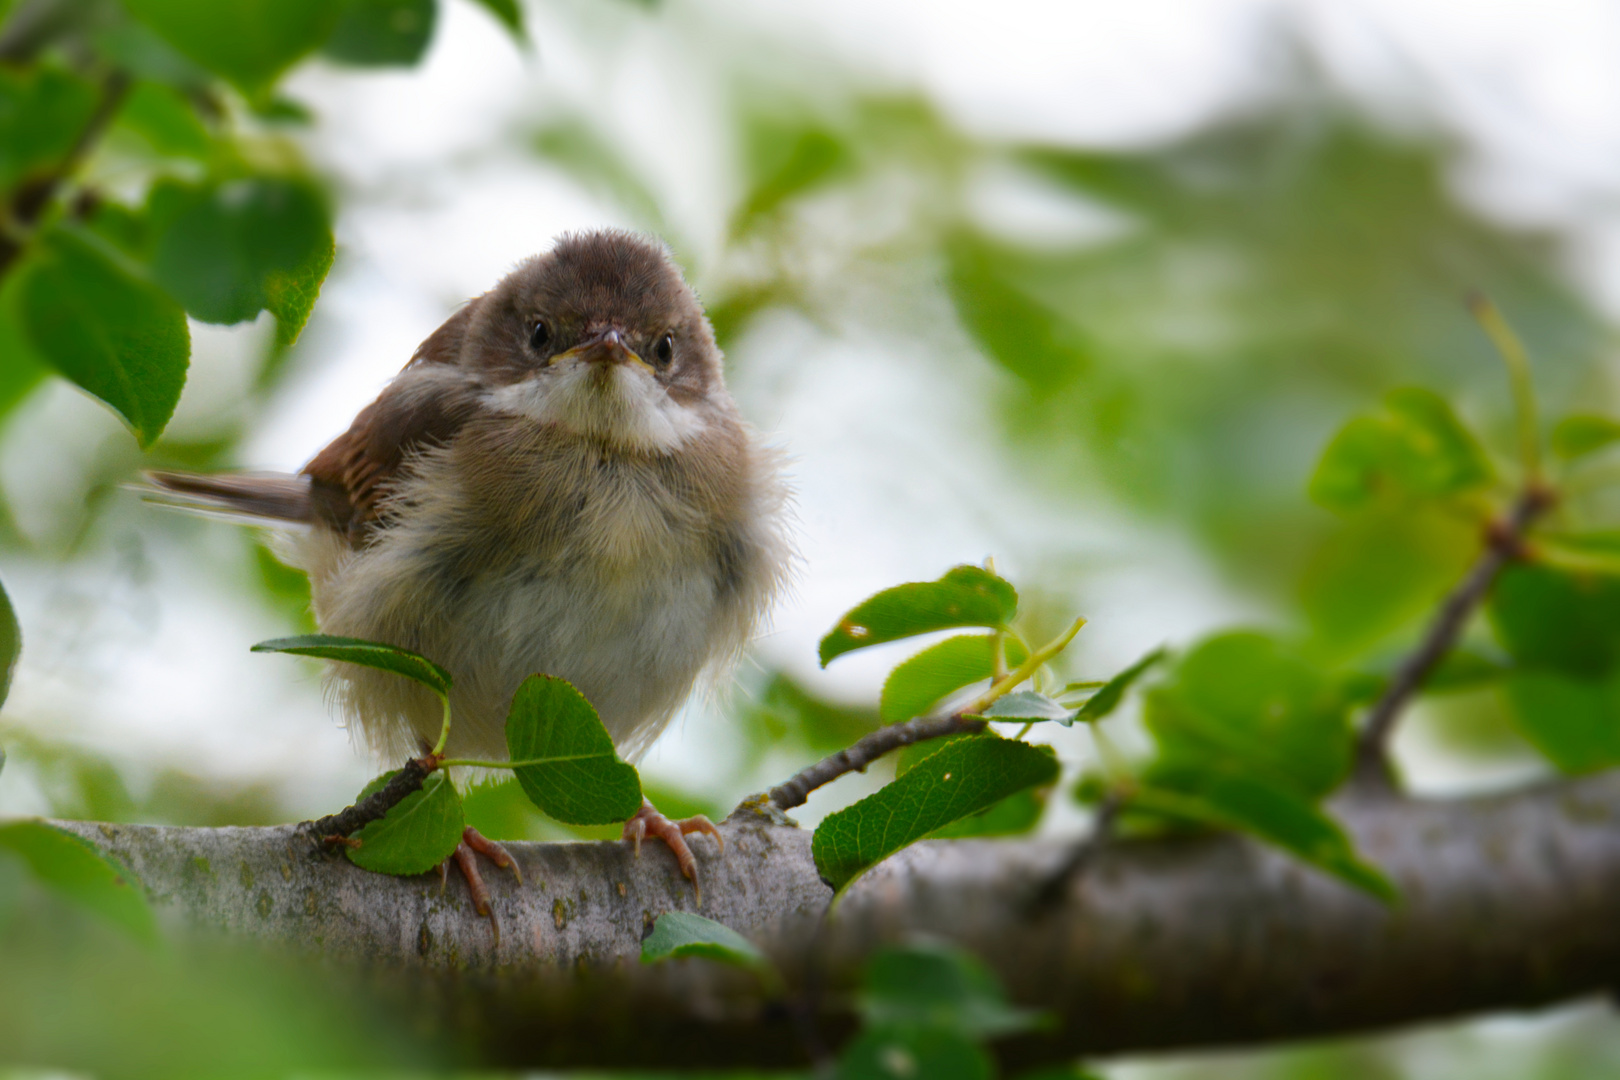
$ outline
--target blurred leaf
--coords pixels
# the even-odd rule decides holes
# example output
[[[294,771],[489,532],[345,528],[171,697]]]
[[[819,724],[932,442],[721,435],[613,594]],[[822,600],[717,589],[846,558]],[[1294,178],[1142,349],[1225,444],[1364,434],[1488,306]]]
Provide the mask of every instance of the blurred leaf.
[[[249,98],[260,96],[282,73],[321,44],[330,34],[344,7],[329,0],[232,0],[228,3],[198,3],[193,0],[122,0],[130,12],[184,55],[237,85]]]
[[[487,779],[469,784],[462,797],[463,808],[466,824],[488,838],[496,841],[537,839],[537,827],[544,821],[514,776],[500,779]]]
[[[472,0],[494,16],[507,30],[518,44],[523,44],[527,41],[522,12],[517,0]]]
[[[984,1048],[960,1034],[936,1029],[917,1030],[880,1028],[862,1031],[844,1047],[834,1074],[837,1080],[992,1080],[995,1074],[990,1058]]]
[[[362,66],[414,66],[425,53],[433,35],[437,11],[437,0],[343,0],[337,23],[321,49],[322,55],[340,62]]]
[[[0,190],[14,193],[24,180],[41,178],[55,170],[71,151],[96,110],[98,95],[93,84],[51,63],[21,67],[10,65],[0,66]]]
[[[762,972],[775,972],[772,963],[753,943],[739,933],[720,923],[693,913],[672,911],[659,916],[651,931],[642,941],[640,958],[643,965],[683,957],[699,957]]]
[[[152,944],[158,940],[156,923],[138,878],[87,841],[38,819],[0,823],[0,848],[13,852],[27,863],[35,878],[56,892],[145,943]]]
[[[361,868],[386,874],[406,876],[427,872],[448,858],[460,843],[465,825],[461,801],[447,774],[437,770],[426,777],[421,788],[407,796],[391,808],[382,819],[369,823],[352,836],[361,846],[344,849],[350,861]],[[372,780],[357,797],[357,802],[378,791],[396,774],[396,770]]]
[[[884,682],[880,702],[880,715],[885,723],[902,722],[925,714],[930,707],[948,695],[973,683],[991,678],[994,670],[993,652],[995,635],[958,635],[936,643],[896,666]],[[1009,637],[1003,640],[1008,666],[1020,665],[1026,658],[1022,645]]]
[[[1566,460],[1574,460],[1603,450],[1620,440],[1620,422],[1605,416],[1578,414],[1565,417],[1554,426],[1550,436],[1550,448],[1555,455]]]
[[[1014,284],[1010,258],[982,239],[959,235],[947,245],[947,288],[965,327],[989,357],[1036,389],[1052,389],[1080,373],[1088,364],[1087,349],[1076,327]]]
[[[1296,792],[1267,783],[1258,776],[1205,767],[1174,772],[1156,769],[1131,797],[1131,806],[1185,820],[1246,832],[1263,841],[1285,849],[1305,861],[1386,902],[1394,902],[1399,894],[1378,869],[1360,860],[1341,828]]]
[[[412,651],[376,642],[322,634],[312,634],[268,640],[253,645],[249,651],[283,653],[339,661],[391,672],[407,677],[428,687],[441,697],[448,696],[452,686],[452,676],[436,663]]]
[[[1578,534],[1538,534],[1534,541],[1534,561],[1553,569],[1568,572],[1578,576],[1587,575],[1620,576],[1620,533],[1610,531]]]
[[[1349,423],[1330,441],[1311,479],[1310,496],[1321,505],[1339,511],[1354,511],[1382,499],[1399,496],[1439,499],[1477,490],[1490,484],[1494,472],[1482,448],[1441,396],[1423,388],[1407,387],[1386,393],[1384,415],[1358,417]]]
[[[331,227],[323,196],[309,183],[285,178],[257,177],[195,187],[169,182],[155,188],[148,204],[157,229],[152,258],[153,277],[203,322],[231,324],[253,319],[262,308],[277,316],[279,340],[291,344],[306,323],[334,255]]]
[[[198,117],[190,101],[171,87],[156,82],[142,81],[136,83],[125,99],[115,119],[115,124],[138,136],[160,155],[203,161],[208,161],[215,151],[214,138]]]
[[[601,193],[624,209],[643,226],[667,236],[669,230],[657,197],[638,175],[636,169],[591,125],[582,121],[572,120],[547,126],[535,135],[534,146],[541,156],[560,167],[588,189]]]
[[[1072,724],[1078,711],[1064,706],[1046,695],[1032,691],[1018,691],[1002,696],[980,714],[987,719],[1034,722],[1047,721],[1056,721],[1066,726]]]
[[[1614,671],[1620,656],[1620,580],[1609,576],[1572,574],[1543,566],[1515,562],[1498,577],[1489,600],[1488,613],[1499,642],[1520,665],[1582,678],[1599,679]]]
[[[1159,745],[1162,763],[1180,772],[1222,767],[1290,792],[1300,799],[1316,799],[1336,787],[1349,772],[1354,744],[1341,681],[1329,678],[1272,637],[1258,632],[1234,631],[1207,638],[1181,658],[1168,678],[1145,696],[1144,719]]]
[[[87,235],[57,228],[39,237],[15,273],[21,276],[17,297],[23,330],[31,347],[57,370],[121,414],[143,448],[151,445],[162,431],[177,404],[186,377],[190,345],[183,310],[165,294],[123,267]]]
[[[544,813],[565,823],[587,825],[628,821],[642,806],[642,793],[636,769],[618,758],[613,743],[595,711],[581,693],[564,679],[533,674],[519,687],[505,725],[510,761],[540,761],[513,770],[526,794]]]
[[[1319,645],[1332,656],[1356,656],[1417,619],[1425,618],[1464,574],[1483,546],[1478,525],[1435,504],[1383,506],[1346,517],[1313,555],[1301,581],[1300,598]]]
[[[846,747],[881,725],[877,710],[828,702],[811,694],[785,673],[772,674],[739,721],[748,736],[774,747],[801,743],[805,750],[816,753],[827,753]]]
[[[4,422],[14,408],[22,402],[44,379],[48,371],[44,361],[27,340],[21,327],[20,306],[17,285],[21,279],[17,273],[10,273],[0,283],[0,425]]]
[[[1620,765],[1620,672],[1601,678],[1583,678],[1552,671],[1523,670],[1510,673],[1504,685],[1517,727],[1560,771],[1571,774],[1587,773]]]
[[[3,705],[8,695],[20,653],[22,644],[20,627],[13,608],[4,588],[0,585],[0,705]]]
[[[971,1039],[992,1039],[1004,1035],[1051,1026],[1044,1014],[1010,1005],[996,976],[979,958],[963,949],[940,945],[915,945],[903,948],[889,948],[878,951],[868,963],[857,1005],[868,1028],[950,1030]]]
[[[1094,723],[1103,719],[1114,711],[1122,701],[1130,686],[1143,674],[1167,655],[1167,649],[1160,648],[1151,652],[1111,679],[1105,684],[1081,706],[1074,719],[1079,722]]]
[[[733,235],[745,233],[758,221],[788,201],[850,172],[852,164],[850,149],[838,133],[813,123],[785,122],[778,118],[758,118],[744,125],[743,135],[748,173],[748,192],[733,218]]]
[[[813,835],[812,850],[820,875],[839,892],[873,865],[937,829],[983,809],[1020,790],[1054,782],[1060,770],[1050,749],[985,734],[951,742],[881,790],[824,819]]]
[[[258,538],[251,538],[252,557],[260,585],[266,595],[283,612],[308,634],[313,634],[316,630],[312,606],[312,594],[308,576],[302,571],[286,565]]]
[[[1011,584],[978,566],[962,565],[952,568],[937,582],[903,584],[875,594],[844,615],[837,626],[820,641],[819,655],[822,668],[838,656],[860,648],[943,629],[967,626],[1006,628],[1017,611],[1017,594]]]
[[[94,35],[95,48],[105,58],[142,80],[150,80],[217,103],[218,93],[214,80],[208,71],[177,50],[157,32],[142,23],[129,18],[119,18],[99,28]]]

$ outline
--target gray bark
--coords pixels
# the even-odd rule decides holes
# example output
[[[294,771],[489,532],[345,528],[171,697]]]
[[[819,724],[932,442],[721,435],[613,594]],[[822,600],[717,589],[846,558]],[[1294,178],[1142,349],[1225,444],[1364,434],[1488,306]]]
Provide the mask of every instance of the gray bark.
[[[129,865],[169,921],[318,953],[351,969],[499,1065],[783,1065],[805,1061],[807,1013],[819,1038],[835,1044],[852,1028],[842,993],[855,984],[861,961],[880,945],[925,935],[960,943],[992,964],[1017,1002],[1054,1011],[1056,1030],[1006,1042],[1000,1052],[1019,1062],[1277,1040],[1374,1029],[1490,1010],[1531,1008],[1614,987],[1620,964],[1620,773],[1495,796],[1442,802],[1349,796],[1335,808],[1363,852],[1401,886],[1403,902],[1389,908],[1284,856],[1232,835],[1114,843],[1100,850],[1055,903],[1031,906],[1043,880],[1068,855],[1064,844],[1033,839],[920,843],[867,874],[823,924],[831,893],[813,869],[808,832],[743,809],[726,822],[723,857],[706,837],[694,840],[704,877],[701,905],[661,844],[649,843],[639,861],[616,843],[513,844],[526,884],[491,868],[487,874],[502,925],[499,946],[454,876],[443,893],[435,875],[403,880],[359,871],[342,858],[316,854],[291,828],[201,829],[63,823]],[[795,1004],[767,1000],[753,975],[701,960],[640,966],[640,938],[659,913],[694,909],[757,940],[782,966]]]

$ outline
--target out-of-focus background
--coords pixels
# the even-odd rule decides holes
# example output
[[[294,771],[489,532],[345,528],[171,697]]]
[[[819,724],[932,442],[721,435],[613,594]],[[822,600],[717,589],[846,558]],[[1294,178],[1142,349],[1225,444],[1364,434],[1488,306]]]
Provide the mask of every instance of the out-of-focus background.
[[[307,593],[253,530],[153,509],[124,487],[144,462],[293,470],[337,434],[453,309],[564,231],[610,225],[650,230],[667,241],[710,309],[743,413],[790,456],[802,562],[796,588],[735,678],[689,707],[641,764],[660,805],[720,812],[870,727],[892,650],[872,649],[818,670],[814,643],[844,609],[878,588],[987,558],[1019,585],[1036,637],[1081,611],[1090,619],[1070,664],[1074,678],[1107,676],[1159,643],[1183,644],[1216,627],[1251,623],[1296,634],[1328,661],[1394,654],[1473,553],[1473,526],[1438,516],[1347,523],[1308,502],[1305,482],[1331,432],[1395,385],[1433,386],[1504,447],[1511,440],[1506,378],[1462,297],[1485,289],[1528,341],[1549,412],[1613,404],[1620,246],[1620,8],[1594,0],[1531,3],[1221,0],[1121,4],[536,0],[525,7],[532,47],[521,48],[481,6],[444,2],[425,62],[393,74],[306,63],[281,86],[316,119],[290,131],[334,195],[338,255],[310,324],[293,350],[276,353],[271,318],[230,330],[194,323],[192,371],[174,422],[150,457],[106,409],[60,379],[40,384],[0,426],[0,567],[27,642],[1,725],[0,812],[198,824],[253,824],[309,817],[345,804],[378,767],[355,751],[322,700],[316,666],[247,653],[252,642],[308,628]],[[1335,1046],[1107,1067],[1107,1077],[1589,1077],[1620,1069],[1620,1030],[1597,1005]],[[1404,728],[1397,750],[1418,788],[1441,793],[1518,782],[1543,770],[1486,691],[1449,699]],[[561,836],[501,789],[474,791],[468,811],[505,836]],[[876,774],[823,789],[801,817],[807,824],[882,782]],[[1040,827],[1074,832],[1084,815],[1060,792]],[[1092,752],[1079,729],[1052,737],[1073,768]]]

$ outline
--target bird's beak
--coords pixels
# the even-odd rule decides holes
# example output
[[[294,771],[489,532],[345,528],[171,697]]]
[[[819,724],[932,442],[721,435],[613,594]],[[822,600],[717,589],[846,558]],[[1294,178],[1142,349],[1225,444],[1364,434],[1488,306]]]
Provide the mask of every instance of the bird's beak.
[[[635,363],[652,373],[653,368],[625,344],[621,332],[614,327],[590,335],[576,346],[552,357],[551,364],[566,359],[578,359],[588,362],[608,364],[617,363]]]

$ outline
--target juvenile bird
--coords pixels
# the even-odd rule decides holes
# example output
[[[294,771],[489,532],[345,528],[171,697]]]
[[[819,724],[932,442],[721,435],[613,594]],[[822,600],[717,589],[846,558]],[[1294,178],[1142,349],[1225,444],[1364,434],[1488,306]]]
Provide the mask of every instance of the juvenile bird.
[[[167,493],[198,505],[299,528],[290,533],[289,558],[310,575],[316,619],[321,631],[408,647],[439,662],[453,675],[451,757],[505,758],[504,718],[520,682],[535,672],[566,678],[594,705],[622,756],[634,760],[664,728],[704,671],[726,663],[749,641],[785,580],[792,555],[784,517],[786,494],[777,459],[741,419],[723,380],[720,353],[702,306],[661,244],[625,231],[599,231],[565,236],[450,316],[344,433],[295,475],[152,473],[148,478]],[[395,762],[436,740],[442,716],[428,691],[389,673],[338,663],[328,670],[329,686],[351,728],[374,752]],[[624,828],[627,841],[654,835],[671,847],[685,876],[697,882],[696,863],[683,834],[716,829],[704,818],[672,823],[647,803]],[[507,865],[503,850],[469,830],[457,857],[484,915],[489,908],[469,846]]]

